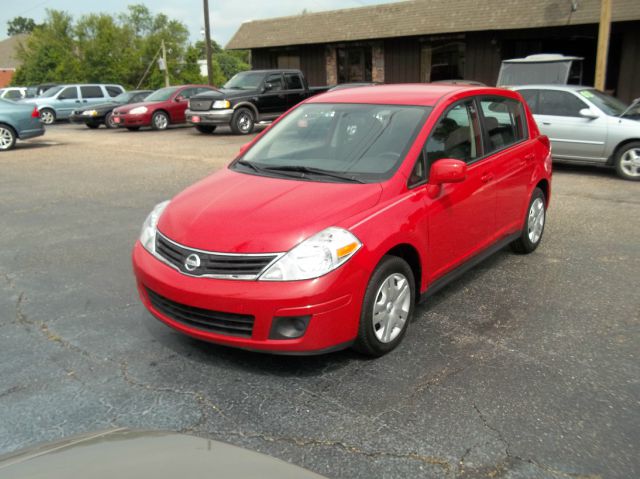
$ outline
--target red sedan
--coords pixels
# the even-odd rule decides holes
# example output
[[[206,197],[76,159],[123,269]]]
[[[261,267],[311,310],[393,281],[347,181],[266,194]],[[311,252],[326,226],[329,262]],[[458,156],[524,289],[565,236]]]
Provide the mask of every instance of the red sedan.
[[[185,112],[188,106],[188,101],[191,96],[216,89],[206,85],[184,85],[163,88],[156,91],[150,95],[142,102],[125,105],[114,109],[112,116],[114,124],[135,131],[142,127],[150,127],[156,130],[164,130],[171,124],[178,124],[186,122]]]
[[[531,253],[541,242],[551,190],[551,162],[549,138],[542,136],[520,94],[502,89],[456,85],[390,85],[334,91],[308,100],[295,107],[245,147],[228,168],[217,172],[155,208],[148,217],[132,255],[141,300],[153,315],[178,331],[202,340],[248,349],[284,353],[321,353],[350,346],[376,357],[394,349],[405,335],[417,302],[425,298],[481,260],[508,244],[516,253]]]

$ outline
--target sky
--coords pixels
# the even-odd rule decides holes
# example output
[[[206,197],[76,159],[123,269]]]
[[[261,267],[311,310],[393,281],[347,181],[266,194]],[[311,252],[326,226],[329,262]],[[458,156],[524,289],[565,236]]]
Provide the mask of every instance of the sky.
[[[141,3],[145,4],[153,13],[164,13],[171,18],[182,21],[189,29],[192,42],[203,38],[202,30],[204,25],[202,0],[19,0],[0,0],[0,39],[6,38],[7,22],[17,16],[29,17],[40,23],[45,17],[47,9],[63,10],[76,17],[89,13],[99,13],[104,12],[115,14],[126,10],[127,5]],[[299,14],[305,9],[309,12],[365,6],[383,3],[390,3],[397,0],[209,0],[210,18],[212,37],[219,43],[224,46],[243,22],[253,20]]]

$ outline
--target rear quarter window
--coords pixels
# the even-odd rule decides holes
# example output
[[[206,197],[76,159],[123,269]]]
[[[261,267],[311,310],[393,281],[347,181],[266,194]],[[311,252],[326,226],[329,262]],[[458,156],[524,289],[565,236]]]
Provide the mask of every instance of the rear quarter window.
[[[80,88],[82,97],[86,99],[87,98],[103,98],[104,96],[103,92],[100,86],[81,86]]]
[[[112,97],[115,97],[122,93],[123,93],[123,89],[119,87],[109,85],[111,86],[106,86],[107,93]]]
[[[482,113],[485,135],[487,144],[486,149],[486,153],[490,153],[501,150],[526,139],[528,134],[525,110],[521,102],[517,100],[503,97],[492,97],[488,98],[481,98],[479,101]]]

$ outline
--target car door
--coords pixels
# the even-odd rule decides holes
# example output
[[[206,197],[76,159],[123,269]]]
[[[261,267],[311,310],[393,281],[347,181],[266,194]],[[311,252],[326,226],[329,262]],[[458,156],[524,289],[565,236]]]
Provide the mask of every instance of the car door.
[[[536,89],[532,94],[530,89],[519,91],[528,97],[527,101],[530,105],[536,121],[542,133],[550,138],[552,146],[552,153],[554,158],[583,161],[605,162],[604,152],[607,135],[607,116],[601,115],[597,118],[585,118],[579,113],[583,109],[591,109],[589,105],[576,94],[569,91],[549,89]]]
[[[493,239],[495,227],[495,193],[491,160],[484,157],[479,116],[475,102],[471,97],[454,104],[443,114],[432,131],[425,145],[424,152],[427,161],[426,172],[438,160],[446,158],[458,159],[467,162],[467,177],[463,182],[444,184],[435,198],[424,195],[429,216],[427,275],[430,283],[452,270],[489,245]]]
[[[72,111],[82,105],[81,99],[80,99],[77,86],[67,86],[61,90],[52,106],[56,109],[56,115],[59,119],[68,117]]]
[[[278,116],[282,113],[287,110],[287,99],[285,94],[283,77],[281,73],[271,74],[266,76],[263,85],[264,92],[256,97],[258,98],[257,103],[260,114],[266,117],[266,119],[272,119]]]
[[[177,123],[182,123],[186,121],[186,117],[185,112],[188,106],[188,99],[196,93],[197,88],[193,87],[187,87],[177,92],[174,96],[168,107],[172,122]]]
[[[496,224],[494,241],[520,230],[524,221],[523,212],[529,201],[528,194],[529,182],[535,169],[536,141],[529,138],[527,119],[522,103],[518,100],[499,96],[484,96],[477,98],[483,131],[484,151],[493,166],[493,173],[496,195]]]
[[[306,95],[306,91],[300,74],[296,72],[289,72],[284,74],[284,76],[286,91],[287,109],[291,108],[305,99]]]
[[[106,100],[103,89],[98,85],[81,85],[80,88],[81,102],[86,106],[104,103]]]

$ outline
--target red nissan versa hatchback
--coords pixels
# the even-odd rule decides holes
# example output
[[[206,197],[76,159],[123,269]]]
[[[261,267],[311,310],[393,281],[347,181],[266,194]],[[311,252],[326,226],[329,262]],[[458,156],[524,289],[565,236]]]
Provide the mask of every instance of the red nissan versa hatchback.
[[[153,315],[176,330],[199,339],[246,349],[283,353],[321,353],[350,346],[375,357],[389,352],[401,342],[412,316],[415,304],[473,265],[509,243],[517,253],[531,253],[540,243],[550,196],[551,162],[549,139],[541,134],[519,93],[495,88],[428,84],[424,85],[392,85],[340,90],[314,97],[296,106],[245,147],[229,167],[211,175],[173,198],[156,206],[146,220],[132,256],[141,300]]]

